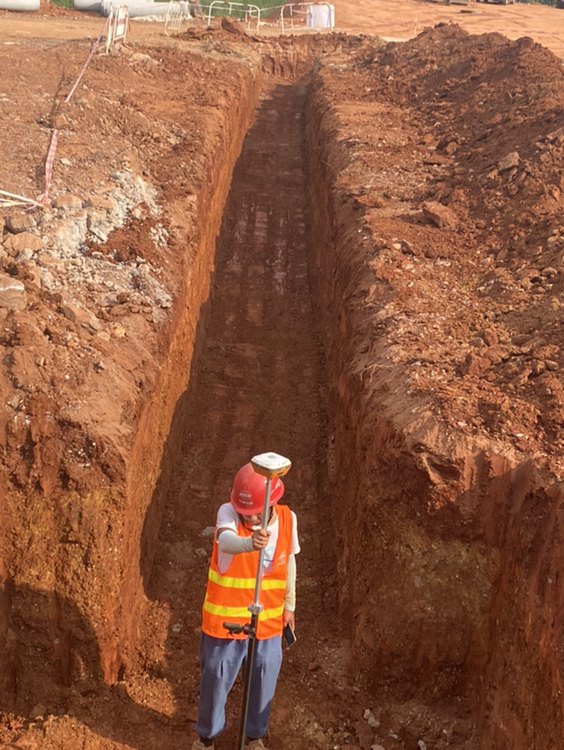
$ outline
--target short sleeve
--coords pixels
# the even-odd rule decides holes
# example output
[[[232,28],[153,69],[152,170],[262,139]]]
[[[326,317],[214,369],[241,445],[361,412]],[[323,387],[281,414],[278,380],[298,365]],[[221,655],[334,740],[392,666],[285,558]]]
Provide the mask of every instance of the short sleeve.
[[[298,537],[297,524],[297,518],[295,513],[291,510],[292,520],[292,536],[290,554],[298,554],[300,551],[300,546]]]
[[[216,519],[216,530],[220,529],[230,530],[237,533],[238,529],[238,517],[236,512],[231,503],[225,503],[219,507]],[[218,549],[218,566],[221,573],[225,573],[228,569],[232,561],[233,556]]]
[[[216,529],[227,529],[237,533],[239,521],[237,514],[231,503],[226,503],[221,505],[217,514],[216,525]]]

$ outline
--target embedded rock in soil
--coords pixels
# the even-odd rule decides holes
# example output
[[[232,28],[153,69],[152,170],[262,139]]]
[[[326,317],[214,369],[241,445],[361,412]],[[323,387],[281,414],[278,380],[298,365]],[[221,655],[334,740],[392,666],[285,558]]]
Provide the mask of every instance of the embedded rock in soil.
[[[23,283],[5,274],[0,274],[0,307],[9,310],[21,310],[25,309],[27,302],[25,287]]]

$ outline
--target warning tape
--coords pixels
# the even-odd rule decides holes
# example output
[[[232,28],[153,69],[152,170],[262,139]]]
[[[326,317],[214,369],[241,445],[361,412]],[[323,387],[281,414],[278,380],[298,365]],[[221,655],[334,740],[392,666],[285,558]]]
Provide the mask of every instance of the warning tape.
[[[58,129],[53,129],[50,143],[45,163],[45,186],[44,193],[40,202],[44,206],[49,198],[49,194],[52,181],[54,163],[58,142]],[[76,90],[101,41],[105,34],[108,26],[108,21],[106,21],[102,30],[94,43],[86,60],[71,90],[65,99],[63,105],[68,103]]]
[[[74,85],[64,101],[65,104],[68,103],[75,91],[100,43],[101,39],[105,35],[109,22],[109,18],[105,23],[103,29],[94,43],[89,54],[85,63]]]
[[[43,196],[39,202],[19,195],[0,190],[0,206],[5,207],[11,207],[21,205],[27,206],[30,211],[33,206],[41,206],[47,203],[52,180],[54,163],[58,142],[58,129],[53,129],[51,136],[48,152],[45,162],[45,187]],[[109,18],[105,23],[98,37],[92,47],[85,63],[71,90],[62,104],[67,104],[70,100],[77,88],[86,70],[107,30]]]
[[[58,130],[54,129],[52,133],[51,139],[47,156],[45,163],[45,188],[43,196],[41,200],[41,204],[45,205],[48,199],[52,178],[54,161],[58,143]]]

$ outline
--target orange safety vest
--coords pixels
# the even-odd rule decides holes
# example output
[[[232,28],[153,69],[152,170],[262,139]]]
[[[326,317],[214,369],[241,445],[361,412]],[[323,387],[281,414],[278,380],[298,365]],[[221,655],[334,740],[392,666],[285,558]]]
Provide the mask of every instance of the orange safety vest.
[[[208,635],[223,639],[228,638],[243,639],[247,637],[244,633],[232,635],[222,626],[224,622],[243,624],[250,622],[251,615],[248,606],[253,603],[259,555],[258,551],[234,555],[228,570],[224,573],[219,573],[218,558],[218,542],[215,538],[208,576],[207,588],[202,613],[202,631]],[[260,602],[263,608],[259,615],[257,634],[257,639],[263,640],[282,634],[284,602],[287,580],[287,568],[292,538],[292,518],[290,508],[278,505],[277,510],[279,525],[279,533],[273,563],[269,571],[263,570],[260,595]],[[252,533],[239,522],[238,531],[239,536],[251,537]]]

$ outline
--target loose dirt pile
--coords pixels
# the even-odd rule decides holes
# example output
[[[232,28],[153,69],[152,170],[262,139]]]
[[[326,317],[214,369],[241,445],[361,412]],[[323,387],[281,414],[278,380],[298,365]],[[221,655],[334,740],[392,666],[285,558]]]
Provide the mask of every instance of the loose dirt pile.
[[[560,125],[564,102],[563,70],[550,52],[526,39],[511,44],[501,36],[470,37],[455,27],[442,27],[406,44],[382,49],[364,45],[351,59],[334,62],[329,87],[332,103],[344,98],[354,108],[335,106],[350,129],[340,154],[338,186],[354,197],[376,242],[375,258],[365,263],[375,274],[359,269],[367,288],[367,307],[378,305],[375,345],[385,331],[392,346],[385,359],[400,363],[412,394],[426,393],[451,431],[499,441],[536,459],[559,478],[563,474],[560,400],[562,279],[561,184],[564,132]]]
[[[562,166],[564,137],[560,124],[564,102],[561,65],[551,53],[526,38],[511,43],[499,35],[471,37],[454,26],[442,26],[401,45],[360,42],[357,50],[324,61],[313,84],[312,141],[324,144],[318,159],[311,154],[315,185],[330,184],[334,190],[312,196],[318,245],[316,273],[325,304],[330,356],[334,521],[344,545],[340,575],[342,612],[351,619],[357,665],[376,690],[434,700],[456,694],[462,702],[478,690],[484,747],[510,747],[535,741],[550,747],[562,716],[559,661],[550,655],[561,633],[561,597],[551,588],[560,565],[561,533],[557,518],[562,472]],[[529,685],[555,701],[522,700],[513,702]],[[528,711],[534,730],[518,717]],[[525,678],[518,675],[523,661],[529,667]],[[545,638],[552,646],[536,651]]]

